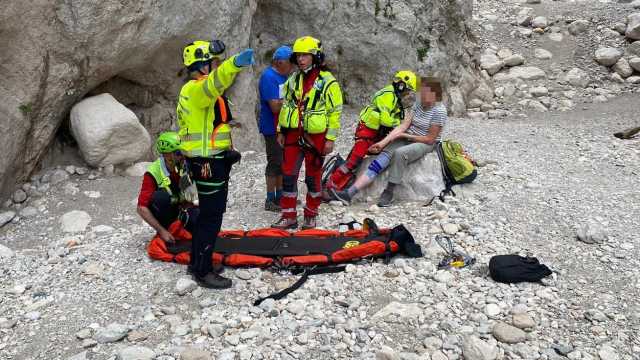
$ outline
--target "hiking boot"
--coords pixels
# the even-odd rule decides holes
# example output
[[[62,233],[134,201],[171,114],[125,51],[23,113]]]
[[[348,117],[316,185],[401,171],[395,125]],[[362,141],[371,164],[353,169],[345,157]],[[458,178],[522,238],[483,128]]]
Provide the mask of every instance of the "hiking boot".
[[[298,225],[297,219],[295,218],[290,218],[280,217],[280,219],[275,223],[270,226],[273,228],[282,229],[286,230],[287,229],[297,229]]]
[[[216,274],[220,274],[224,272],[224,265],[220,263],[213,263],[212,266],[212,272]],[[187,273],[193,275],[192,265],[188,265],[187,269]]]
[[[329,192],[332,197],[337,200],[340,201],[346,206],[350,205],[350,203],[352,199],[347,190],[337,191],[336,190],[332,188],[333,189],[329,189]]]
[[[304,220],[302,227],[302,230],[311,229],[316,228],[317,225],[315,216],[306,216],[305,215]]]
[[[275,202],[276,201],[268,200],[269,199],[265,200],[265,205],[264,207],[265,211],[280,212],[281,210],[281,209],[280,205]]]
[[[388,188],[383,191],[377,204],[377,206],[382,207],[386,207],[391,206],[391,205],[393,201],[393,190],[389,190]]]
[[[216,289],[226,289],[232,287],[232,280],[224,277],[220,275],[212,273],[208,273],[206,276],[201,277],[194,275],[193,278],[198,284],[199,286],[207,288]]]

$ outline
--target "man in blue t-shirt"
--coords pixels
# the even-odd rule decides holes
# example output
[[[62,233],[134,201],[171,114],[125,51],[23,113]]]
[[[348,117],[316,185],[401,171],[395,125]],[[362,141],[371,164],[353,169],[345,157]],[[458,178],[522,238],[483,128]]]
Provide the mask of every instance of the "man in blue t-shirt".
[[[265,140],[267,159],[267,164],[265,172],[266,179],[267,195],[265,203],[265,210],[280,212],[279,202],[282,188],[282,172],[281,168],[283,153],[282,147],[278,144],[276,133],[278,115],[282,106],[283,89],[283,85],[294,68],[293,64],[289,61],[293,50],[288,46],[281,46],[273,54],[271,66],[264,70],[259,81],[260,108],[259,119],[259,130],[263,135]]]

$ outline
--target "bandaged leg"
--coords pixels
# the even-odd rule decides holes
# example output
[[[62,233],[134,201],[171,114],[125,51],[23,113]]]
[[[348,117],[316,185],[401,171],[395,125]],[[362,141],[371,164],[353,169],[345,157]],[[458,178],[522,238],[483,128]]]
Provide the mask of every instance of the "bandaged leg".
[[[372,183],[378,175],[382,173],[389,165],[391,160],[391,154],[387,152],[382,152],[371,162],[365,173],[358,177],[348,191],[350,196],[354,195],[358,192]]]

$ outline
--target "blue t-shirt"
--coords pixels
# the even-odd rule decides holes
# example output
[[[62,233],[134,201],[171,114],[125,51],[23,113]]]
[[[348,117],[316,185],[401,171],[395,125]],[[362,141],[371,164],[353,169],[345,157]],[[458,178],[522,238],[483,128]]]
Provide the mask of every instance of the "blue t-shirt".
[[[283,95],[283,85],[287,79],[287,77],[280,74],[271,67],[268,67],[262,74],[259,81],[260,109],[259,118],[259,129],[262,134],[267,135],[276,135],[276,120],[273,115],[270,107],[268,103],[268,100],[281,99]]]

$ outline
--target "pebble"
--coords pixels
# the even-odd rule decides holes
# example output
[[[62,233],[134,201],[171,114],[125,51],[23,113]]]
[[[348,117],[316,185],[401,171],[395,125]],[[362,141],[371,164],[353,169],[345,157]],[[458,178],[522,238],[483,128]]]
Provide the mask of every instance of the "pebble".
[[[134,330],[130,332],[129,332],[127,336],[127,340],[130,342],[138,342],[146,340],[148,338],[148,334],[138,330]]]
[[[105,328],[100,328],[96,333],[94,339],[99,343],[109,343],[116,342],[124,338],[128,334],[129,330],[127,326],[116,323],[112,323]]]
[[[438,270],[434,276],[434,280],[441,283],[448,284],[452,283],[455,279],[455,277],[450,271],[442,270]]]
[[[32,206],[27,206],[20,211],[20,216],[24,218],[30,218],[35,216],[39,214],[38,209]]]
[[[462,351],[465,360],[493,360],[497,359],[499,352],[497,346],[496,346],[485,341],[476,336],[465,336],[463,340]]]
[[[418,304],[412,303],[407,304],[393,301],[384,307],[372,316],[372,318],[386,318],[392,316],[402,318],[417,318],[423,314],[423,311]]]
[[[400,358],[398,354],[391,348],[386,346],[382,346],[376,353],[376,360],[400,360]]]
[[[198,286],[196,282],[189,278],[181,278],[176,282],[175,289],[176,293],[181,296],[183,296],[191,292],[197,288]]]
[[[213,357],[210,352],[207,351],[202,349],[194,348],[191,347],[184,350],[180,353],[180,359],[183,360],[211,360],[214,358]]]
[[[40,319],[41,315],[41,313],[37,311],[33,311],[25,314],[24,317],[29,320],[36,321]]]
[[[517,328],[502,322],[499,322],[494,325],[492,332],[493,335],[498,341],[509,344],[514,344],[526,341],[526,333],[520,329]]]
[[[27,198],[27,194],[24,190],[20,189],[19,189],[15,191],[12,197],[13,202],[18,203],[23,203]]]
[[[139,162],[130,166],[125,169],[125,174],[130,177],[142,177],[151,163],[152,162]]]
[[[553,56],[554,55],[550,52],[544,49],[538,48],[537,47],[534,51],[534,56],[538,59],[544,60],[548,60],[552,58]]]
[[[527,314],[515,314],[517,315],[513,315],[512,321],[513,325],[514,326],[521,329],[529,329],[535,327],[535,321]]]
[[[91,216],[84,211],[75,210],[65,213],[59,220],[62,231],[68,233],[83,232],[91,221]]]
[[[286,310],[291,313],[295,315],[300,314],[305,310],[305,303],[301,301],[293,301],[287,305]]]
[[[605,344],[601,346],[598,350],[598,355],[600,359],[601,360],[617,360],[619,359],[619,355],[617,353],[615,349],[610,346]]]
[[[442,225],[442,228],[445,233],[451,235],[455,235],[459,230],[459,226],[456,224],[448,223],[446,223]]]
[[[485,314],[490,318],[494,318],[501,314],[501,310],[500,308],[497,304],[489,303],[491,304],[487,304],[485,308]]]
[[[604,242],[606,238],[606,234],[604,228],[600,225],[591,221],[580,226],[577,232],[577,237],[579,241],[589,244],[598,244]]]
[[[17,214],[13,211],[6,211],[0,213],[0,227],[1,227],[13,220],[16,215]]]
[[[17,324],[18,320],[16,319],[9,319],[2,317],[4,318],[0,318],[0,329],[10,329],[14,327]]]
[[[50,176],[49,180],[50,184],[55,185],[65,181],[69,179],[69,174],[64,170],[58,169],[53,172]]]
[[[81,340],[86,339],[91,337],[92,335],[93,330],[89,328],[86,328],[79,331],[75,334],[76,337]]]
[[[240,270],[236,270],[235,273],[236,277],[237,277],[242,280],[250,280],[254,277],[253,276],[252,272],[248,271],[244,269],[238,269]]]
[[[129,346],[119,350],[117,356],[118,360],[153,360],[156,355],[154,351],[148,348],[141,346]]]

